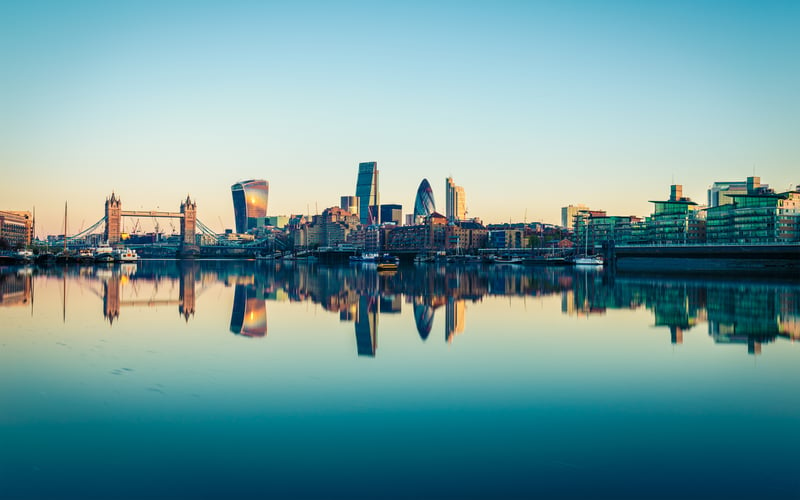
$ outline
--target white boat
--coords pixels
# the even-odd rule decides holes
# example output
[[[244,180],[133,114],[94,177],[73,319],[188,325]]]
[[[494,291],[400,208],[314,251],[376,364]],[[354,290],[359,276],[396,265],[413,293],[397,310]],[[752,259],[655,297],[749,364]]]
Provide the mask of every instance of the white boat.
[[[376,253],[364,253],[359,256],[352,256],[349,258],[350,262],[373,263],[377,261],[380,255]]]
[[[139,257],[136,251],[132,249],[126,247],[122,248],[116,249],[112,252],[113,254],[114,261],[119,262],[133,262],[138,261]]]
[[[15,253],[14,256],[15,260],[27,262],[34,260],[34,253],[30,250],[24,249],[26,250],[21,250]]]
[[[573,264],[580,266],[603,266],[604,262],[602,257],[598,255],[594,255],[592,256],[588,256],[576,257]]]
[[[497,256],[492,260],[496,264],[523,264],[523,258],[519,257],[509,256]]]
[[[114,260],[113,250],[108,243],[102,243],[93,249],[94,257],[94,261],[106,262],[110,262]]]
[[[94,253],[93,249],[89,248],[83,248],[79,250],[77,260],[80,262],[94,261]]]

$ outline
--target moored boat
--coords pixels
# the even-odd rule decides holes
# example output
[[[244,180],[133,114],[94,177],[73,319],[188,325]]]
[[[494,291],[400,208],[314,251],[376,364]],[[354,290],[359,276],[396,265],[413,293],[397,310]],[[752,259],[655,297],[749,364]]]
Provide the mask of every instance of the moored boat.
[[[598,255],[588,255],[574,258],[574,264],[577,266],[603,266],[604,262],[602,257]]]
[[[396,270],[399,266],[399,257],[388,254],[382,254],[376,258],[377,270],[380,271]]]
[[[93,249],[94,259],[97,262],[113,262],[114,259],[113,250],[108,243],[102,243]]]
[[[125,247],[116,249],[112,253],[114,262],[136,262],[139,258],[137,252],[133,249]]]

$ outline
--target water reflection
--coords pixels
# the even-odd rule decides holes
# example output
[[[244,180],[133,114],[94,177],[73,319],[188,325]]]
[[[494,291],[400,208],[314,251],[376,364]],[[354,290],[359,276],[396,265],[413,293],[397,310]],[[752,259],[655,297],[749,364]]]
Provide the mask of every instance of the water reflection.
[[[487,296],[532,297],[553,296],[561,298],[561,310],[564,315],[592,318],[613,309],[647,309],[652,315],[654,328],[668,331],[671,344],[681,345],[687,333],[706,323],[708,335],[718,344],[742,344],[750,354],[759,354],[763,346],[779,339],[800,340],[800,284],[795,279],[782,282],[624,276],[612,277],[601,272],[567,268],[490,268],[405,267],[390,275],[382,274],[369,267],[330,267],[218,261],[143,261],[137,264],[109,266],[28,268],[8,267],[0,270],[0,307],[33,306],[35,285],[38,279],[56,279],[64,281],[63,306],[66,315],[66,281],[78,283],[85,297],[98,296],[104,318],[113,326],[130,308],[173,306],[186,323],[194,319],[198,297],[211,286],[233,287],[233,304],[229,332],[254,339],[268,336],[267,306],[270,301],[310,302],[339,315],[340,321],[353,322],[357,355],[371,357],[377,355],[380,315],[402,313],[404,303],[413,310],[414,326],[421,340],[426,342],[434,328],[437,313],[444,306],[444,340],[450,344],[467,331],[467,309]]]

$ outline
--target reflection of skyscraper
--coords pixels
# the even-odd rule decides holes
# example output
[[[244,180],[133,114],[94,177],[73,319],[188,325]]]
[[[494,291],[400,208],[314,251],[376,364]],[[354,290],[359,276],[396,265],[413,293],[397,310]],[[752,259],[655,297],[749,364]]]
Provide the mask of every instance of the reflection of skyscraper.
[[[264,337],[267,333],[267,327],[266,304],[264,298],[259,296],[255,287],[241,284],[237,284],[235,290],[230,330],[235,334],[253,337]]]
[[[244,233],[253,228],[264,226],[267,211],[269,184],[266,180],[249,180],[233,184],[231,188],[233,200],[236,229],[236,233]]]
[[[466,217],[466,201],[464,188],[455,184],[451,176],[446,179],[446,216],[449,222],[464,220]]]
[[[463,332],[465,325],[465,300],[457,300],[451,297],[447,299],[446,308],[446,329],[445,336],[447,343],[452,342],[454,336]]]
[[[426,217],[433,213],[435,210],[435,204],[433,192],[430,184],[427,179],[423,179],[418,188],[415,199],[413,216],[414,218],[414,223],[419,223],[421,218]]]
[[[358,355],[374,357],[377,347],[377,341],[378,305],[376,300],[371,297],[363,295],[359,297],[358,308],[355,324],[355,330]]]
[[[358,174],[355,194],[358,198],[360,222],[363,224],[375,224],[379,223],[379,218],[378,207],[379,203],[377,162],[365,162],[359,164],[359,170]]]
[[[418,332],[423,341],[427,339],[431,331],[434,318],[434,308],[424,303],[415,303],[413,308],[415,321]]]

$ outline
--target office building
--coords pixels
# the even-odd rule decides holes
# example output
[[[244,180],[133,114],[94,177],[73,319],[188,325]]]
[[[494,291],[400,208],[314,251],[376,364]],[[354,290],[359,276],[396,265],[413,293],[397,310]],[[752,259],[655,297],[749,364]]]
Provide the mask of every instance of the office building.
[[[466,219],[466,201],[464,188],[455,184],[451,176],[446,179],[446,216],[449,222],[454,222]]]
[[[393,223],[399,226],[402,225],[402,205],[396,204],[386,204],[380,206],[380,219],[381,223]]]
[[[245,233],[249,230],[265,226],[268,202],[269,184],[267,180],[247,180],[232,185],[231,188],[233,201],[236,231],[238,233]]]
[[[0,240],[3,240],[12,247],[18,248],[30,245],[33,237],[33,222],[31,212],[25,211],[0,211]]]
[[[590,209],[588,207],[582,204],[576,205],[570,205],[561,208],[561,223],[562,227],[569,229],[574,229],[575,217],[579,211],[587,211]]]
[[[356,196],[341,196],[340,201],[340,207],[344,210],[349,212],[354,215],[359,215],[359,198]]]
[[[746,181],[722,182],[715,182],[708,191],[708,207],[710,208],[722,205],[731,204],[733,200],[732,196],[751,193],[758,189],[766,190],[769,189],[769,185],[762,185],[760,182],[760,177],[755,176],[748,177]]]
[[[436,211],[432,187],[427,179],[423,179],[418,188],[415,199],[413,217],[414,224],[420,223],[424,217],[426,217]]]
[[[697,204],[682,194],[682,185],[671,185],[670,199],[662,201],[650,201],[654,206],[654,212],[647,220],[646,224],[647,236],[647,241],[651,243],[697,243],[705,240],[705,212],[698,210]]]
[[[361,162],[359,167],[355,194],[358,199],[359,215],[361,223],[366,225],[379,224],[379,212],[378,207],[380,203],[378,188],[378,175],[377,162]]]

